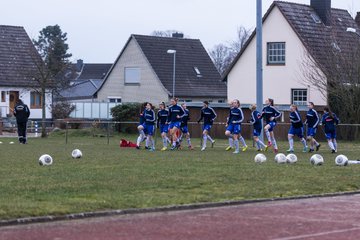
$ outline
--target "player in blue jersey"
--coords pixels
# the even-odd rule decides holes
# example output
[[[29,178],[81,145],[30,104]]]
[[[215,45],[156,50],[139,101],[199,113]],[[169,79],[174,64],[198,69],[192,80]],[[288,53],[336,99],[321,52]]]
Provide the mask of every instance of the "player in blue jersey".
[[[161,136],[162,138],[163,146],[164,147],[160,150],[163,151],[167,150],[167,146],[170,141],[167,135],[168,135],[169,126],[170,125],[166,124],[168,116],[168,110],[167,110],[164,102],[163,102],[159,104],[159,110],[157,114],[157,128],[160,129]]]
[[[320,122],[320,119],[317,112],[314,108],[315,106],[313,102],[309,102],[309,106],[308,104],[309,109],[307,113],[306,118],[305,124],[307,125],[307,139],[310,143],[310,148],[309,152],[313,152],[314,150],[315,147],[317,152],[322,144],[318,143],[314,137],[315,137],[317,130],[317,128]]]
[[[235,147],[235,151],[232,153],[237,154],[239,153],[239,140],[240,140],[243,146],[242,152],[247,150],[247,146],[244,139],[241,135],[241,124],[244,119],[244,116],[242,111],[240,107],[240,101],[236,99],[232,101],[232,105],[230,109],[228,120],[226,125],[227,127],[225,133],[225,134],[228,138],[231,134],[233,136],[233,140]]]
[[[256,143],[258,152],[259,151],[262,151],[263,149],[267,150],[268,146],[263,143],[259,137],[261,135],[262,127],[261,115],[257,110],[257,106],[258,105],[254,104],[250,106],[251,114],[251,118],[250,122],[253,126],[253,138]]]
[[[148,102],[146,102],[142,104],[140,111],[140,117],[139,124],[137,128],[139,132],[139,135],[137,139],[136,149],[140,149],[140,145],[145,139],[146,141],[146,135],[145,122],[144,113],[147,103]],[[145,148],[148,149],[147,140],[145,143]]]
[[[227,151],[231,151],[229,150],[233,149],[234,145],[234,141],[233,136],[232,134],[229,134],[228,139],[229,144],[228,147],[227,146],[225,150]],[[232,102],[229,103],[230,107],[229,105],[230,111],[232,108],[232,104],[233,106]],[[227,117],[226,122],[228,122],[229,121],[229,117]],[[227,128],[227,125],[225,125],[225,132]]]
[[[268,147],[273,146],[274,152],[278,154],[278,149],[277,145],[273,131],[276,125],[276,119],[280,117],[281,113],[274,107],[274,100],[269,98],[265,100],[265,105],[266,105],[263,109],[261,115],[261,117],[265,119],[266,124],[264,128],[265,133],[268,140]]]
[[[155,151],[155,142],[153,136],[154,136],[155,128],[155,120],[156,122],[155,113],[153,107],[151,103],[147,103],[144,113],[145,124],[144,127],[146,129],[147,137],[148,146],[150,146],[149,149],[149,151]]]
[[[336,138],[336,125],[340,124],[339,123],[339,120],[335,113],[334,113],[331,111],[330,111],[329,107],[325,107],[324,110],[324,114],[322,118],[322,123],[324,127],[325,134],[328,141],[328,144],[330,148],[332,153],[336,153],[338,148]]]
[[[200,123],[201,120],[204,119],[202,132],[203,136],[203,142],[202,146],[201,151],[204,151],[206,148],[206,144],[208,139],[212,142],[212,148],[216,140],[213,140],[209,134],[211,128],[215,119],[217,116],[214,110],[210,107],[209,108],[209,103],[208,101],[204,101],[203,103],[203,107],[201,110],[201,114],[200,119],[196,122]]]
[[[304,130],[303,127],[303,123],[299,112],[297,106],[293,104],[293,105],[290,106],[290,112],[289,116],[291,124],[290,128],[288,132],[289,149],[286,151],[293,153],[294,151],[294,139],[293,139],[295,135],[299,137],[303,145],[303,152],[307,152],[307,144],[303,134]]]
[[[188,128],[188,122],[190,119],[190,113],[185,103],[182,103],[181,106],[185,112],[182,118],[181,125],[180,124],[181,135],[179,138],[180,142],[179,140],[180,143],[185,135],[186,141],[187,139],[188,148],[191,150],[193,150],[193,148],[191,144],[191,140],[190,135]]]
[[[171,98],[171,105],[169,108],[169,112],[167,122],[169,125],[170,132],[172,143],[171,151],[177,148],[178,146],[177,137],[178,139],[180,127],[183,115],[185,113],[182,107],[177,104],[178,99],[177,98],[173,98],[172,100]]]

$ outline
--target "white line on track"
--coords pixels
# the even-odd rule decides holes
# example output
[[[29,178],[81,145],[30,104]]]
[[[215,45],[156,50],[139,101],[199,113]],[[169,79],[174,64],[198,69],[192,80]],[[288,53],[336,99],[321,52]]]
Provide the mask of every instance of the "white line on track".
[[[316,237],[321,236],[334,234],[339,233],[341,233],[353,231],[360,230],[360,227],[356,227],[358,228],[353,228],[338,230],[323,232],[311,234],[301,235],[291,237],[277,238],[271,240],[292,240],[308,238],[312,237]]]

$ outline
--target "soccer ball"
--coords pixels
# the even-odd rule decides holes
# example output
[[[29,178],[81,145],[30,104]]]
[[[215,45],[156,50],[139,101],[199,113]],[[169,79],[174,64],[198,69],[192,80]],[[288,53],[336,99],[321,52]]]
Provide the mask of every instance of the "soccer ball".
[[[278,153],[275,157],[275,162],[281,164],[285,163],[287,162],[286,157],[283,153]]]
[[[287,163],[291,163],[290,164],[298,162],[297,161],[297,156],[295,154],[291,153],[286,156]]]
[[[74,159],[81,158],[82,156],[82,152],[78,149],[74,149],[71,154]]]
[[[41,155],[39,159],[39,165],[44,166],[48,166],[52,164],[53,162],[53,160],[51,156],[47,154],[43,154],[45,155]]]
[[[348,158],[344,155],[338,155],[335,159],[335,164],[338,166],[347,166],[348,164]]]
[[[261,153],[260,153],[256,155],[254,159],[255,162],[258,163],[262,163],[266,161],[267,159],[265,155]]]
[[[324,161],[323,157],[319,154],[316,154],[312,155],[310,159],[310,163],[313,165],[321,165],[325,162]]]

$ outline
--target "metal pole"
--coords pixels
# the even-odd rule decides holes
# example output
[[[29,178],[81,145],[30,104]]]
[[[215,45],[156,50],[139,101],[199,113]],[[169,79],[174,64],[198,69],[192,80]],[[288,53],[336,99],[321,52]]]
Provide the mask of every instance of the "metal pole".
[[[174,55],[173,64],[173,98],[175,98],[175,78],[176,64],[176,52],[172,55]]]
[[[263,56],[262,49],[262,2],[261,0],[257,0],[256,21],[257,22],[256,29],[256,102],[258,110],[261,111],[263,107],[263,74],[262,61],[263,63],[262,54]],[[263,132],[260,133],[262,134],[258,137],[263,141]]]

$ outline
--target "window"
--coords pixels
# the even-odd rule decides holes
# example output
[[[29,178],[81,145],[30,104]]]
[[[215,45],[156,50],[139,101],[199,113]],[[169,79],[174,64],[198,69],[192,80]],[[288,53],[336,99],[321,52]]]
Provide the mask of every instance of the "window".
[[[299,105],[307,105],[308,100],[307,97],[307,89],[292,89],[292,104]]]
[[[321,20],[319,16],[313,13],[310,14],[310,15],[314,22],[318,24],[322,23],[321,22]]]
[[[6,92],[5,91],[1,91],[1,102],[6,102]]]
[[[121,103],[122,99],[119,97],[108,97],[108,101],[111,103]]]
[[[198,67],[194,67],[194,70],[198,78],[202,77],[201,73]]]
[[[141,76],[140,72],[140,68],[132,67],[125,67],[125,84],[140,84],[140,80]]]
[[[33,108],[41,108],[43,103],[43,100],[41,94],[37,92],[31,92],[30,101],[30,107]]]
[[[272,65],[284,65],[285,63],[285,42],[269,42],[271,43],[267,43],[267,64]]]

